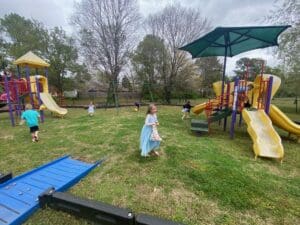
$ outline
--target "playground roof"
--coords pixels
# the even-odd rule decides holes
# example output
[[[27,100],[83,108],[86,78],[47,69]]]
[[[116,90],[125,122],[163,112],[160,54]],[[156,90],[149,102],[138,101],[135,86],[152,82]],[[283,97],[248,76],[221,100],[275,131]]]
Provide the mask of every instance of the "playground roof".
[[[14,62],[15,65],[23,66],[28,65],[30,67],[36,68],[45,67],[49,67],[50,65],[42,59],[33,53],[33,52],[30,51],[16,60]]]
[[[200,38],[178,49],[184,50],[190,52],[193,58],[200,57],[215,56],[219,56],[232,57],[246,51],[278,45],[278,36],[285,30],[291,26],[287,25],[282,26],[266,26],[232,27],[219,27]]]

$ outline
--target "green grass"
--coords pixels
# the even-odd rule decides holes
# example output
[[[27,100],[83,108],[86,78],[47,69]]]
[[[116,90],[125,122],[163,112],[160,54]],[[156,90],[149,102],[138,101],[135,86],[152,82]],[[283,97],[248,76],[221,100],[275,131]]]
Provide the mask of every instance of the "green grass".
[[[103,107],[106,105],[106,97],[100,97],[94,98],[90,97],[86,97],[84,98],[75,99],[65,98],[63,104],[70,106],[88,106],[91,101],[92,101],[97,105]],[[141,100],[139,99],[134,97],[132,98],[127,98],[120,96],[119,97],[119,104],[122,105],[134,105],[135,102],[140,102],[140,100],[143,104],[147,104],[151,101],[147,99],[143,99]],[[183,105],[185,102],[185,100],[183,99],[171,99],[171,104],[178,105]],[[206,101],[207,99],[199,98],[201,99],[193,99],[192,98],[191,103],[195,105],[202,101]],[[159,103],[163,103],[165,101],[161,100],[158,100]],[[58,102],[59,102],[58,99],[54,99]],[[110,105],[113,105],[113,103],[110,103]]]
[[[283,137],[283,143],[285,150],[285,157],[282,165],[276,160],[258,158],[255,162],[252,149],[252,142],[246,131],[246,125],[236,129],[235,140],[229,139],[229,134],[215,124],[210,135],[195,136],[189,133],[188,124],[181,120],[181,107],[160,106],[158,114],[161,126],[159,130],[164,140],[161,146],[162,155],[158,158],[141,158],[139,154],[139,134],[145,118],[144,107],[137,113],[131,108],[121,108],[118,113],[115,109],[106,110],[99,109],[93,118],[88,117],[84,109],[71,109],[65,119],[52,118],[47,114],[46,122],[41,125],[40,143],[31,143],[30,136],[25,126],[10,127],[8,114],[0,114],[1,129],[0,134],[0,171],[12,170],[17,175],[63,155],[68,154],[86,161],[93,161],[107,156],[107,161],[88,175],[83,181],[71,188],[70,192],[79,196],[129,208],[138,213],[146,213],[170,219],[190,225],[199,224],[300,224],[300,158],[299,145],[295,141],[286,138],[286,132],[278,130]],[[86,224],[87,222],[63,213],[48,209],[39,211],[27,221],[27,224]],[[299,114],[293,114],[292,103],[285,106],[290,117],[294,119],[300,118]]]

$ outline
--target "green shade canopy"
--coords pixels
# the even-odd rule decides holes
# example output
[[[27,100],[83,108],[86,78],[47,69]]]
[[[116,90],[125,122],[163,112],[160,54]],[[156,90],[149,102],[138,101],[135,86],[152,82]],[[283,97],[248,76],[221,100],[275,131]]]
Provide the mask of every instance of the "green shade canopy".
[[[286,25],[284,26],[264,26],[242,27],[219,27],[200,38],[178,49],[183,50],[190,52],[193,58],[211,56],[227,56],[231,57],[247,51],[272,46],[277,46],[278,42],[277,40],[279,35],[286,29],[291,26]]]
[[[224,56],[224,60],[222,80],[222,96],[224,93],[225,73],[226,69],[226,62],[227,56],[231,57],[247,51],[262,48],[273,46],[278,46],[278,37],[283,31],[287,29],[291,25],[285,25],[281,26],[260,26],[238,27],[219,27],[200,38],[178,49],[183,50],[190,52],[193,58],[201,57],[216,56]],[[223,102],[223,98],[221,98],[221,103]]]

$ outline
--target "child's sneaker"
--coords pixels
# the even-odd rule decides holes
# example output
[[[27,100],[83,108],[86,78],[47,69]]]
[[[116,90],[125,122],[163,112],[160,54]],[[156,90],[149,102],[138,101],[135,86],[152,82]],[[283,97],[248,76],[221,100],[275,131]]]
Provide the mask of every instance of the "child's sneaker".
[[[157,156],[161,155],[158,153],[160,152],[155,151],[154,150],[154,155]]]
[[[34,136],[34,139],[37,143],[39,140],[37,136]]]

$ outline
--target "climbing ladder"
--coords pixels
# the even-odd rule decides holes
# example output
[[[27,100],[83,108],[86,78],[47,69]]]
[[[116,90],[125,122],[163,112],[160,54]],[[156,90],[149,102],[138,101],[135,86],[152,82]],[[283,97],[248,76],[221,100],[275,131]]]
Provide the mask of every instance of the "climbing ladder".
[[[227,86],[227,90],[225,94],[221,96],[217,96],[215,99],[207,101],[205,108],[206,120],[192,119],[191,122],[191,131],[194,132],[210,132],[210,124],[214,122],[219,121],[223,119],[226,120],[229,115],[230,117],[232,110],[228,107],[230,107],[232,103],[230,101],[230,83],[228,83]]]

